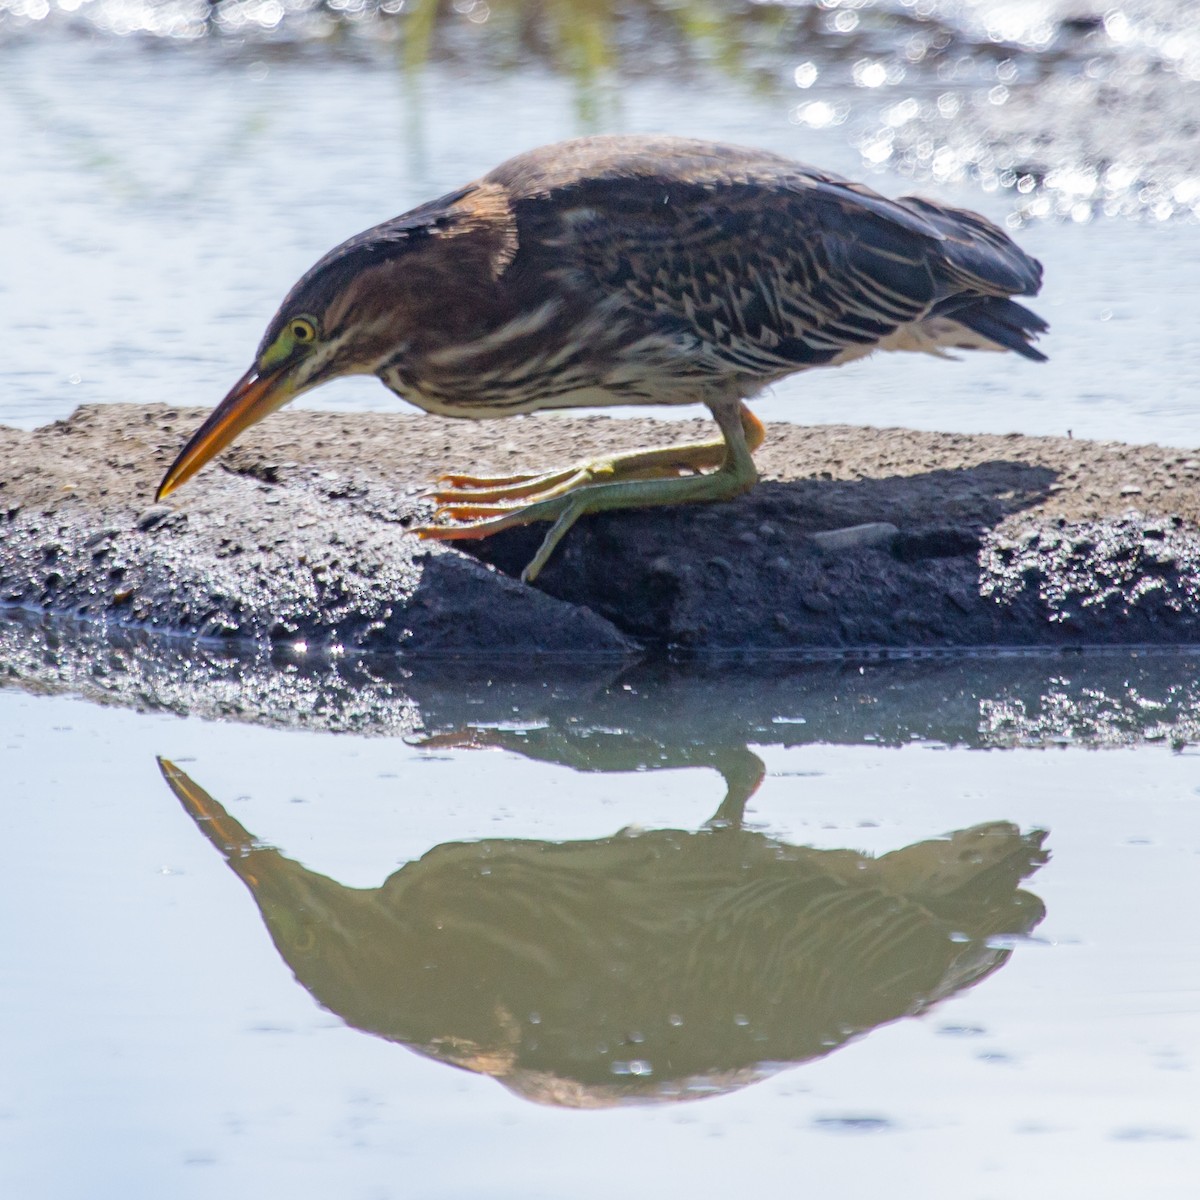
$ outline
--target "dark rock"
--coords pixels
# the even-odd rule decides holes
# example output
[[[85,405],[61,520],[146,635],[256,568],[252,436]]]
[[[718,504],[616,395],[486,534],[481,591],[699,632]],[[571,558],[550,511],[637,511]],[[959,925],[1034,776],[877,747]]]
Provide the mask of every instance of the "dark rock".
[[[175,511],[171,506],[164,504],[155,504],[140,513],[136,522],[136,527],[142,531],[149,531],[161,525],[176,515]]]
[[[879,548],[891,548],[899,532],[896,526],[887,522],[871,522],[839,529],[814,532],[810,540],[821,550],[827,553],[838,554],[857,550]]]

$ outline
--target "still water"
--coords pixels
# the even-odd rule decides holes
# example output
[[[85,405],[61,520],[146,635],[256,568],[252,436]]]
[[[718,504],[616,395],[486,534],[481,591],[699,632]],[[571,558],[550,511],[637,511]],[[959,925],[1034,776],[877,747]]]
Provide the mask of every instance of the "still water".
[[[597,127],[580,119],[575,85],[534,64],[512,72],[434,61],[417,78],[397,68],[394,56],[308,51],[271,45],[162,47],[128,38],[69,37],[63,34],[0,41],[0,320],[8,331],[0,421],[30,426],[67,416],[78,404],[128,401],[212,405],[244,370],[271,314],[295,279],[329,248],[352,234],[470,180],[511,154]],[[1017,235],[1046,265],[1045,291],[1032,305],[1051,322],[1046,365],[976,354],[955,365],[919,355],[893,355],[785,380],[755,405],[764,419],[906,426],[950,431],[1045,434],[1194,446],[1200,442],[1194,398],[1200,391],[1200,334],[1189,299],[1198,291],[1195,217],[1157,220],[1151,211],[1136,219],[1028,221]],[[686,79],[650,76],[628,82],[599,128],[626,132],[661,131],[758,145],[870,181],[890,195],[913,189],[912,180],[864,157],[847,122],[817,129],[796,115],[817,93],[873,105],[856,136],[870,137],[876,110],[925,93],[907,88],[797,87],[789,81],[763,93],[722,75]],[[922,181],[923,190],[1005,221],[1026,198],[1014,190],[986,190],[965,177]],[[300,401],[304,406],[401,411],[404,403],[371,379],[332,383]],[[663,415],[701,415],[689,409],[663,410]]]
[[[1184,653],[637,667],[546,663],[519,676],[475,665],[298,662],[10,619],[0,620],[0,1062],[0,1195],[24,1198],[318,1197],[890,1196],[982,1200],[1189,1198],[1200,1193],[1200,662]],[[756,406],[764,417],[1199,444],[1195,138],[1183,129],[1200,70],[1190,6],[968,3],[787,5],[789,38],[748,47],[744,70],[672,72],[650,57],[597,100],[535,60],[513,68],[455,45],[416,72],[376,37],[329,38],[328,22],[366,6],[0,1],[0,318],[6,330],[0,421],[33,427],[89,402],[213,403],[243,369],[270,312],[296,276],[337,240],[471,178],[512,152],[591,129],[658,130],[764,145],[903,193],[915,186],[1007,222],[1047,266],[1048,364],[891,358],[784,383]],[[311,406],[398,408],[376,383],[325,388]],[[458,4],[465,27],[489,10]]]
[[[26,1197],[281,1196],[403,1197],[796,1194],[932,1197],[1192,1197],[1200,1174],[1200,933],[1200,757],[1193,750],[1196,662],[1174,656],[779,665],[771,672],[548,674],[543,682],[376,676],[379,723],[347,694],[359,732],[316,732],[166,714],[170,678],[147,672],[141,713],[56,692],[80,683],[70,646],[5,626],[7,666],[31,646],[51,668],[38,691],[0,690],[5,864],[0,1179],[5,1195]],[[337,673],[310,663],[296,692],[323,682],[327,723],[339,725]],[[249,697],[265,674],[248,661]]]

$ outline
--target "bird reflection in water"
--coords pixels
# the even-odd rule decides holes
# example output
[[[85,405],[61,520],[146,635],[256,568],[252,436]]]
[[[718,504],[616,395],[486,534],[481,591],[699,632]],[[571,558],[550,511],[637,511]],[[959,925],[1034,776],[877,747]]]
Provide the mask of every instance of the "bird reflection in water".
[[[764,775],[761,761],[744,747],[710,758],[730,790],[715,819],[696,832],[662,828],[570,843],[501,838],[438,845],[372,890],[343,886],[261,843],[179,768],[160,759],[163,777],[202,831],[252,892],[281,957],[316,1000],[351,1025],[443,1062],[492,1076],[528,1100],[574,1107],[689,1099],[734,1090],[786,1066],[819,1057],[882,1024],[916,1013],[976,983],[1003,965],[1012,952],[995,939],[1028,933],[1045,916],[1042,902],[1018,886],[1046,860],[1041,830],[1022,835],[1011,823],[987,823],[873,858],[856,852],[792,846],[742,826],[742,808]]]

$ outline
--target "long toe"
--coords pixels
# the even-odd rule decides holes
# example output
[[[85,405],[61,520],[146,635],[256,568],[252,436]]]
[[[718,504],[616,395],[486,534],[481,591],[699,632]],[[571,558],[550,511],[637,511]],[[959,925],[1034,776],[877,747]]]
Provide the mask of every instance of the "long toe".
[[[443,473],[438,475],[435,481],[437,485],[446,485],[451,488],[483,489],[540,480],[545,473],[539,472],[494,476],[480,476],[456,473]]]
[[[572,469],[539,476],[530,476],[508,484],[494,486],[440,488],[430,494],[441,504],[538,499],[547,499],[588,481],[588,477],[578,470]]]
[[[452,541],[457,540],[477,540],[512,527],[530,522],[521,518],[522,508],[508,511],[500,510],[501,515],[491,516],[476,520],[464,520],[460,523],[432,525],[414,527],[411,531],[424,540]]]
[[[435,514],[438,518],[444,518],[454,521],[471,521],[486,518],[514,515],[525,511],[528,506],[519,504],[483,503],[465,503],[462,504],[439,505]]]

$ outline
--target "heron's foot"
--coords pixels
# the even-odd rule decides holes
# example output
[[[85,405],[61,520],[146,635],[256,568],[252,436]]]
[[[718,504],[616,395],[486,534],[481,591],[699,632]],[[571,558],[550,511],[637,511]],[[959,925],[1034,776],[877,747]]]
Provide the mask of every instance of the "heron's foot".
[[[467,475],[442,475],[432,495],[441,506],[495,502],[547,500],[590,485],[640,479],[670,478],[688,472],[693,473],[720,468],[727,450],[722,439],[709,442],[686,444],[659,449],[643,449],[582,461],[560,470],[504,477],[479,477]]]
[[[741,402],[734,406],[710,405],[724,440],[649,450],[638,450],[603,460],[603,480],[598,482],[594,463],[544,475],[485,480],[464,476],[451,477],[459,485],[441,492],[437,515],[455,523],[424,526],[413,531],[422,537],[440,540],[476,540],[510,528],[545,520],[553,523],[521,578],[532,583],[566,533],[581,516],[594,512],[730,499],[750,489],[758,478],[751,452],[764,440],[765,428]],[[681,466],[698,472],[680,476]],[[705,466],[717,467],[708,473],[699,473]]]
[[[462,523],[424,526],[413,531],[423,538],[447,541],[480,539],[509,528],[541,521],[554,522],[534,557],[521,574],[522,581],[533,582],[567,532],[580,517],[595,512],[730,499],[750,489],[758,477],[749,456],[737,455],[713,473],[671,478],[637,478],[578,486],[570,491],[527,503],[505,504],[449,504],[439,509],[439,515]]]
[[[534,502],[552,499],[584,487],[635,480],[668,479],[682,475],[718,470],[725,465],[729,452],[727,442],[721,438],[710,441],[680,444],[658,449],[641,449],[583,461],[562,469],[538,473],[489,476],[449,473],[440,476],[431,494],[448,516],[451,508],[523,501]],[[765,428],[744,404],[739,404],[737,414],[748,451],[754,451],[765,439]],[[481,509],[458,515],[490,516],[490,510]]]

